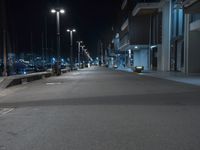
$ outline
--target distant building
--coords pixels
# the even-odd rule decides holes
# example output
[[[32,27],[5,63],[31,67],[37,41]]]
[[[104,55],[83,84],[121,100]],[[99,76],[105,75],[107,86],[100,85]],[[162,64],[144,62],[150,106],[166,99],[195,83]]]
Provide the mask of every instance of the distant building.
[[[144,66],[145,70],[172,71],[177,71],[185,73],[200,73],[200,49],[199,51],[200,43],[200,0],[141,0],[137,1],[131,0],[124,0],[121,7],[121,11],[119,13],[118,30],[113,38],[113,43],[116,50],[117,48],[116,55],[118,56],[117,60],[126,67]],[[117,35],[119,35],[117,39]]]
[[[133,15],[134,8],[137,7],[138,3],[133,0],[124,0],[121,7],[120,17],[118,23],[119,21],[119,49],[120,53],[119,54],[120,60],[124,67],[130,67],[132,68],[136,66],[144,66],[145,71],[150,69],[150,52],[149,52],[151,41],[150,42],[151,24],[151,15],[146,12],[147,13],[141,13],[135,12],[137,13]]]

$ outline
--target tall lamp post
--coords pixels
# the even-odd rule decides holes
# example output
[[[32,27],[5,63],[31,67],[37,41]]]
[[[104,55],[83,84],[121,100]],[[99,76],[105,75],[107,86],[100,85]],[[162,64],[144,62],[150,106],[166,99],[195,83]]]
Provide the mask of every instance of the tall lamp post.
[[[86,65],[86,60],[87,62],[86,57],[86,53],[87,49],[84,48],[83,51],[83,53],[84,65]]]
[[[51,9],[51,13],[56,14],[56,18],[57,30],[57,64],[56,68],[57,66],[56,71],[57,69],[56,73],[59,74],[57,73],[61,74],[58,72],[60,68],[59,67],[59,63],[58,63],[60,60],[60,14],[64,14],[65,12],[65,10],[63,9],[58,8],[56,9]]]
[[[84,52],[87,57],[87,61],[88,65],[86,66],[90,67],[90,61],[92,61],[92,59],[88,51],[86,50],[88,49],[84,50]]]
[[[79,46],[81,47],[81,51],[80,54],[81,52],[81,57],[82,67],[83,69],[83,63],[84,57],[83,59],[84,55],[84,51],[85,45]]]
[[[75,29],[69,30],[71,29],[67,29],[67,32],[71,33],[70,34],[70,61],[71,71],[73,68],[73,33],[77,31]]]
[[[81,43],[84,43],[81,41],[77,41],[78,45],[78,58],[79,70],[80,68],[80,53]]]

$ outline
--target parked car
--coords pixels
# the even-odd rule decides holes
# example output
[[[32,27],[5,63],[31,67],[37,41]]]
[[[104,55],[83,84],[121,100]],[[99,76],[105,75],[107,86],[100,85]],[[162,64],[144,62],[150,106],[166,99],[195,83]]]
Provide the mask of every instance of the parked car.
[[[34,66],[35,72],[43,72],[47,70],[47,68],[45,66],[41,65],[36,65]]]
[[[34,70],[34,66],[30,64],[27,64],[23,62],[18,61],[20,62],[16,62],[13,64],[14,70],[15,73],[13,74],[27,74],[32,73],[36,70]]]

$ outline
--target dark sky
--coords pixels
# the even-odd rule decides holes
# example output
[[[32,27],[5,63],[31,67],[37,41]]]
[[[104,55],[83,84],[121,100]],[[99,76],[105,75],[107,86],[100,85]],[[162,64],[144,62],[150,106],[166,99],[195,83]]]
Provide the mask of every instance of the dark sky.
[[[66,14],[61,16],[61,47],[64,54],[68,54],[69,38],[69,34],[65,32],[66,29],[73,27],[77,29],[77,33],[75,34],[74,41],[79,40],[83,40],[86,44],[90,52],[94,55],[96,54],[97,43],[98,39],[104,39],[106,34],[112,29],[112,26],[117,18],[117,12],[120,10],[121,0],[60,0],[60,5],[66,10]],[[18,51],[24,51],[28,52],[30,49],[30,34],[32,31],[33,39],[33,50],[39,53],[41,49],[42,34],[45,28],[45,17],[47,21],[48,41],[48,47],[55,49],[56,41],[56,16],[49,12],[52,7],[56,6],[58,0],[9,0],[8,6],[8,10],[9,14],[8,17],[11,35],[11,38],[14,39],[12,43],[17,47]]]

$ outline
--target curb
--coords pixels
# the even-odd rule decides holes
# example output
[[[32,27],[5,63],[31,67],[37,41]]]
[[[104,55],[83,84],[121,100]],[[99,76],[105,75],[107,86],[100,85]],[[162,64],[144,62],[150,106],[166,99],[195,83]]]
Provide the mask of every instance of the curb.
[[[5,81],[5,80],[4,76],[1,80],[0,78],[0,91],[5,88],[3,88],[4,86],[3,85]]]
[[[19,85],[25,83],[34,81],[50,77],[53,75],[52,72],[42,72],[38,73],[34,73],[25,75],[18,75],[6,77],[1,79],[0,82],[0,90],[7,89],[5,88],[11,87],[17,85]],[[61,72],[64,73],[70,72],[70,70],[68,69],[62,69]]]
[[[2,78],[1,80],[0,78],[0,83],[3,82],[4,78]]]
[[[7,77],[0,81],[0,89],[3,89],[17,85],[19,85],[27,82],[31,82],[33,81],[42,79],[52,76],[52,73],[48,72],[43,72],[41,73],[36,73],[25,75],[19,75]]]

